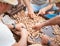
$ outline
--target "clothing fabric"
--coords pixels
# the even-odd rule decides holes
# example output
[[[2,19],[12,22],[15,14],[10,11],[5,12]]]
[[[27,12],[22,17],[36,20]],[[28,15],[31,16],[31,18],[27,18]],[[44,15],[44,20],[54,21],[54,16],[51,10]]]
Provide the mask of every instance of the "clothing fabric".
[[[6,25],[4,25],[1,21],[0,24],[0,46],[12,46],[15,42],[15,40],[12,33]]]
[[[31,4],[32,8],[33,8],[34,12],[37,12],[41,9],[47,6],[48,4],[39,5]]]
[[[32,4],[41,5],[48,3],[48,0],[31,0],[31,2]]]
[[[31,4],[32,8],[33,8],[34,12],[37,12],[41,9],[49,5],[47,4],[39,5]],[[56,7],[56,5],[55,4],[52,8],[52,10],[56,10],[60,8]]]
[[[35,13],[36,12],[37,12],[41,9],[47,6],[48,6],[49,2],[51,3],[55,3],[55,0],[52,0],[51,2],[48,0],[31,0],[31,5]],[[52,10],[57,10],[58,8],[54,5],[52,8]]]
[[[48,0],[31,0],[31,2],[32,4],[41,5],[49,3],[55,3],[57,1],[55,0],[50,0],[52,1]]]
[[[18,0],[0,0],[0,2],[7,3],[13,5],[18,5]]]

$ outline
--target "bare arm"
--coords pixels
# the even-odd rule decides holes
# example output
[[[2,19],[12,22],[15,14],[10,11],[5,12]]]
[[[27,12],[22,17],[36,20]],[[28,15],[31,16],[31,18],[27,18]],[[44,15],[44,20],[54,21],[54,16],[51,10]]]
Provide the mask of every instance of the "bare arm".
[[[27,38],[23,35],[18,43],[16,43],[12,46],[27,46]]]
[[[28,32],[26,29],[25,25],[21,23],[19,23],[15,25],[15,26],[15,29],[19,31],[15,32],[20,35],[21,35],[21,39],[20,39],[18,43],[17,41],[14,45],[13,43],[13,46],[27,46],[27,42]],[[13,25],[6,25],[11,29],[13,29],[14,27]],[[22,27],[23,27],[23,28],[22,29]]]
[[[58,16],[53,18],[49,20],[47,20],[47,21],[43,23],[43,26],[53,25],[60,24],[60,16]]]
[[[45,22],[38,24],[33,26],[32,28],[38,30],[45,26],[54,25],[59,24],[60,26],[60,16],[57,16],[53,18],[48,20]]]
[[[45,7],[46,11],[50,10],[52,8],[54,4],[49,4],[49,5]]]
[[[27,40],[28,34],[26,29],[22,29],[21,32],[21,38],[19,42],[14,44],[13,46],[27,46]]]
[[[28,10],[28,16],[32,19],[33,19],[35,15],[33,9],[30,4],[30,1],[32,0],[23,0]]]
[[[45,7],[46,11],[52,8],[54,4],[54,0],[50,0],[47,2],[49,2],[48,6]]]
[[[28,10],[32,9],[31,5],[30,4],[30,0],[23,0],[28,9]]]
[[[54,4],[53,0],[48,0],[47,6],[42,8],[42,10],[41,8],[38,14],[39,16],[40,14],[43,15],[47,12],[46,11],[50,10],[53,6]]]

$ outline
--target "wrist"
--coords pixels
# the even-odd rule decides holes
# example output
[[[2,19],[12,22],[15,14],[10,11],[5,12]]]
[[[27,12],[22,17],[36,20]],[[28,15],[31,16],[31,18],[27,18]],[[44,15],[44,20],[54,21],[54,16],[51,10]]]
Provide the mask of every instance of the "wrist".
[[[17,23],[15,26],[16,31],[17,30],[21,30],[21,28]]]
[[[28,36],[28,34],[26,34],[22,33],[21,36],[23,38],[27,38]]]
[[[42,27],[49,25],[48,24],[47,20],[46,22],[44,22],[42,23]]]
[[[44,22],[40,24],[39,27],[41,28],[45,26],[45,23]]]
[[[22,38],[26,38],[29,37],[25,34],[22,34],[21,37]]]
[[[23,32],[21,33],[21,37],[28,37],[28,34],[27,34]]]
[[[28,8],[28,12],[33,12],[33,9],[32,8]]]
[[[12,24],[10,27],[10,29],[13,29],[14,28]]]
[[[14,26],[10,24],[5,24],[7,25],[9,29],[13,29],[14,27]]]

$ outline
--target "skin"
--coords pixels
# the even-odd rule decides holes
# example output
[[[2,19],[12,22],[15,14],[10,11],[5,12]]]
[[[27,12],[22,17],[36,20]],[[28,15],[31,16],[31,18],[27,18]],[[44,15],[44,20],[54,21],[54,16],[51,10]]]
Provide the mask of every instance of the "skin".
[[[25,25],[21,23],[17,24],[16,25],[16,30],[19,30],[15,33],[17,33],[22,36],[21,37],[19,41],[20,42],[17,42],[11,46],[27,46],[27,44],[28,32],[26,29]],[[41,44],[43,44],[43,45],[48,43],[49,39],[51,41],[50,39],[47,35],[43,35],[42,33],[41,38]],[[59,46],[57,45],[53,42],[50,43],[50,46]],[[13,29],[13,25],[8,26],[7,24],[7,26],[11,29]],[[22,29],[22,27],[23,27],[23,28]],[[20,32],[22,33],[19,33]]]
[[[46,21],[47,22],[40,23],[32,27],[34,29],[38,30],[45,26],[54,25],[59,24],[60,26],[60,15],[58,16],[57,16],[51,19]]]
[[[16,27],[15,28],[17,30],[18,30],[17,33],[19,33],[19,35],[21,35],[21,39],[19,40],[19,42],[17,42],[11,46],[27,46],[27,37],[28,37],[28,33],[25,27],[23,24],[20,24],[20,23],[19,24],[16,24]],[[42,43],[46,44],[48,40],[48,37],[45,36],[42,37]],[[13,25],[7,25],[7,24],[6,25],[9,27],[9,29],[13,29],[14,27]],[[20,31],[21,33],[19,33]],[[44,43],[43,41],[45,41]],[[24,27],[22,28],[22,27]],[[28,1],[28,0],[27,0]],[[31,11],[30,12],[31,12]],[[3,12],[2,12],[3,13]],[[33,12],[32,12],[33,13]],[[46,43],[45,42],[46,42]]]
[[[28,14],[30,18],[34,18],[35,15],[33,9],[30,4],[30,0],[23,0],[28,9]]]
[[[48,43],[49,40],[52,42],[50,44],[50,46],[58,46],[58,45],[51,41],[50,38],[51,37],[49,37],[46,35],[42,35],[41,40],[42,38],[41,44],[43,44],[43,45]]]
[[[30,18],[34,18],[35,15],[33,9],[30,4],[30,0],[23,0],[25,4],[26,5],[28,10],[28,14]],[[39,11],[38,15],[41,14],[41,15],[45,14],[46,11],[52,8],[53,4],[51,3],[49,5],[45,7],[40,10]],[[48,1],[51,2],[53,1],[51,0]]]
[[[21,38],[18,43],[13,44],[13,46],[27,46],[27,40],[28,34],[27,30],[22,28],[21,31]]]
[[[52,8],[53,4],[49,4],[49,5],[41,9],[38,14],[39,16],[39,14],[44,15],[46,12],[47,11]]]
[[[19,41],[20,42],[17,42],[11,46],[27,46],[27,44],[28,32],[26,29],[24,24],[20,23],[18,24],[16,24],[16,30],[18,30],[16,33],[20,35],[21,35],[21,37]],[[41,44],[43,44],[43,45],[48,43],[49,39],[51,41],[50,46],[59,46],[57,45],[53,42],[52,42],[48,36],[47,35],[43,35],[42,33],[41,38]],[[11,25],[7,27],[11,28],[9,29],[13,29],[13,25]],[[25,28],[22,28],[23,27]],[[22,33],[19,33],[20,32]]]
[[[19,41],[19,42],[14,43],[12,46],[27,46],[27,42],[28,32],[26,29],[24,24],[20,23],[18,25],[17,23],[15,29],[18,30],[16,33],[22,36],[21,37]],[[15,27],[12,25],[6,25],[11,29],[13,29]],[[23,27],[23,28],[22,29],[22,27]]]

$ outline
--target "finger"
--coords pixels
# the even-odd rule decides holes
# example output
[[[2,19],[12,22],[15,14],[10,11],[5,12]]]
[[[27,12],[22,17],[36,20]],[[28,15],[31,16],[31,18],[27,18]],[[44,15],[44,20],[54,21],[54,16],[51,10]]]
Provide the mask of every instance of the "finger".
[[[33,14],[28,14],[28,15],[32,20],[33,18]]]
[[[38,11],[40,12],[36,15],[40,15],[41,13],[41,11]]]
[[[39,15],[43,15],[45,13],[41,10],[39,13]]]
[[[38,23],[35,24],[37,25],[33,25],[32,28],[36,28]]]
[[[32,29],[35,29],[37,27],[33,26]]]
[[[42,13],[45,14],[45,11]]]
[[[33,14],[32,13],[31,18],[34,19],[35,14]]]
[[[20,23],[21,27],[22,28],[26,28],[26,26],[22,23]]]

